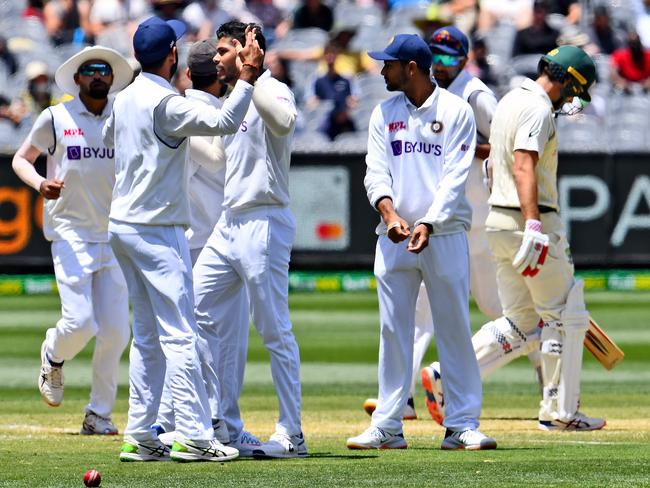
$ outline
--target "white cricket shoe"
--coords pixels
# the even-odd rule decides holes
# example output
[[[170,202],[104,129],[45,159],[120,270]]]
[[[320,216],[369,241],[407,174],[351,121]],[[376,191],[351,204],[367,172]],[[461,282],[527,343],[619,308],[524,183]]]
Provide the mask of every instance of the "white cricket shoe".
[[[172,460],[180,462],[214,461],[221,462],[236,459],[239,455],[239,451],[229,446],[225,446],[215,439],[209,440],[189,440],[180,435],[177,435],[173,444],[170,456]]]
[[[439,362],[434,362],[429,366],[421,369],[421,382],[425,392],[425,402],[428,410],[431,416],[438,424],[443,425],[445,414],[445,408],[444,397],[441,380],[440,367]]]
[[[159,441],[155,440],[151,440],[140,442],[131,436],[127,435],[124,439],[120,454],[120,461],[127,462],[170,461],[170,450],[163,444]]]
[[[223,419],[213,419],[212,423],[214,432],[214,438],[224,445],[229,444],[229,436],[227,427]],[[172,448],[173,444],[176,439],[177,433],[176,431],[165,432],[156,430],[154,425],[152,428],[158,432],[158,439],[165,445],[170,448]]]
[[[360,449],[407,449],[407,444],[402,433],[396,434],[391,434],[378,427],[371,426],[358,436],[349,438],[346,443],[347,448],[355,450]]]
[[[483,434],[480,431],[473,429],[462,431],[452,431],[447,429],[445,437],[442,442],[441,449],[446,450],[481,450],[496,449],[497,445],[496,440]]]
[[[176,438],[176,431],[171,431],[169,432],[164,432],[158,435],[158,437],[159,441],[167,447],[171,449]]]
[[[402,415],[403,415],[403,420],[413,420],[417,419],[417,415],[415,410],[413,397],[409,397],[407,401],[407,405],[404,407]],[[374,398],[369,398],[364,401],[363,408],[366,413],[371,416],[377,407],[378,399]]]
[[[86,410],[84,419],[80,433],[82,435],[118,435],[118,429],[113,423],[110,417],[103,417],[90,410]]]
[[[259,458],[286,458],[307,457],[308,454],[306,442],[302,432],[297,435],[290,436],[287,434],[276,432],[270,437],[268,442],[264,443],[258,448],[253,450],[252,457]]]
[[[602,418],[592,418],[578,411],[573,419],[569,421],[554,420],[550,421],[539,421],[539,429],[547,431],[588,431],[599,430],[606,426],[606,420]]]
[[[253,450],[262,450],[263,443],[255,436],[249,432],[243,430],[239,435],[237,439],[226,444],[231,447],[236,448],[239,452],[240,457],[253,457]]]
[[[64,392],[64,378],[62,365],[58,366],[52,365],[47,357],[45,350],[46,343],[44,340],[41,347],[41,365],[39,378],[38,382],[39,390],[44,401],[49,405],[53,407],[59,406],[63,400]]]

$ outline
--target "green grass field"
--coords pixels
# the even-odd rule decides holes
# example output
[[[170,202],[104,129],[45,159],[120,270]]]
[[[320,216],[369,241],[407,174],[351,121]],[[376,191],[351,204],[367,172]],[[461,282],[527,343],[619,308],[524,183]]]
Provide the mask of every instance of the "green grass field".
[[[40,362],[39,350],[45,329],[59,319],[57,297],[0,297],[0,487],[81,487],[84,471],[94,467],[102,473],[102,487],[287,486],[295,487],[346,486],[603,486],[650,486],[650,293],[590,293],[587,298],[591,313],[627,353],[625,361],[608,373],[585,351],[581,402],[584,412],[608,418],[606,429],[591,433],[547,433],[536,429],[538,395],[531,368],[522,358],[485,380],[482,430],[498,439],[499,450],[480,452],[443,452],[438,449],[444,430],[428,418],[422,395],[416,400],[419,420],[406,422],[404,429],[410,448],[403,451],[350,451],[345,448],[345,438],[360,433],[370,422],[360,406],[366,397],[376,396],[376,363],[378,347],[378,319],[376,295],[369,293],[327,294],[295,294],[291,296],[292,319],[302,355],[303,423],[310,451],[308,459],[267,461],[239,460],[223,464],[119,463],[120,438],[90,438],[78,435],[89,388],[91,345],[65,366],[66,388],[64,405],[55,409],[45,406],[35,386]],[[277,408],[265,350],[253,331],[242,406],[247,429],[264,439],[273,431]],[[120,386],[114,421],[123,430],[127,408],[128,367],[125,358],[120,375]],[[472,308],[472,329],[480,327],[484,317]],[[435,358],[435,348],[426,357]]]

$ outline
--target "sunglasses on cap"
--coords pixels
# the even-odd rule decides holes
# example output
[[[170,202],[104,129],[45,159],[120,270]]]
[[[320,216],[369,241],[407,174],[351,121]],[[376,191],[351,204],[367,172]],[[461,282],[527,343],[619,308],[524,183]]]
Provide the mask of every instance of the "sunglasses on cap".
[[[444,67],[454,67],[458,66],[463,58],[451,55],[432,53],[432,65],[440,65]]]
[[[85,76],[94,76],[97,72],[102,76],[107,76],[112,73],[112,69],[110,65],[103,63],[94,63],[81,66],[78,71],[79,74]]]

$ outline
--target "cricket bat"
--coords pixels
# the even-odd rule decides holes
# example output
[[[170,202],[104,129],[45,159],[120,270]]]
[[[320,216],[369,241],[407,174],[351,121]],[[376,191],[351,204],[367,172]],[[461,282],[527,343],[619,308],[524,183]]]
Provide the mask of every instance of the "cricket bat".
[[[624,358],[624,353],[593,319],[594,318],[590,317],[589,327],[586,333],[584,341],[584,345],[595,358],[609,371]]]

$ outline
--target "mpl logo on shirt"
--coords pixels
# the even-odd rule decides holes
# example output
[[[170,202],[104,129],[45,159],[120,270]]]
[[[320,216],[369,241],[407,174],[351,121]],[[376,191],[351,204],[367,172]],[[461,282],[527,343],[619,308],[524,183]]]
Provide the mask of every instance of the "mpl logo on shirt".
[[[416,142],[397,140],[391,141],[391,145],[393,156],[398,156],[404,154],[418,153],[427,154],[432,154],[439,157],[442,153],[442,145],[423,142]]]
[[[114,149],[109,149],[104,147],[98,148],[93,147],[71,146],[67,146],[67,160],[77,160],[94,158],[97,159],[114,159]]]

